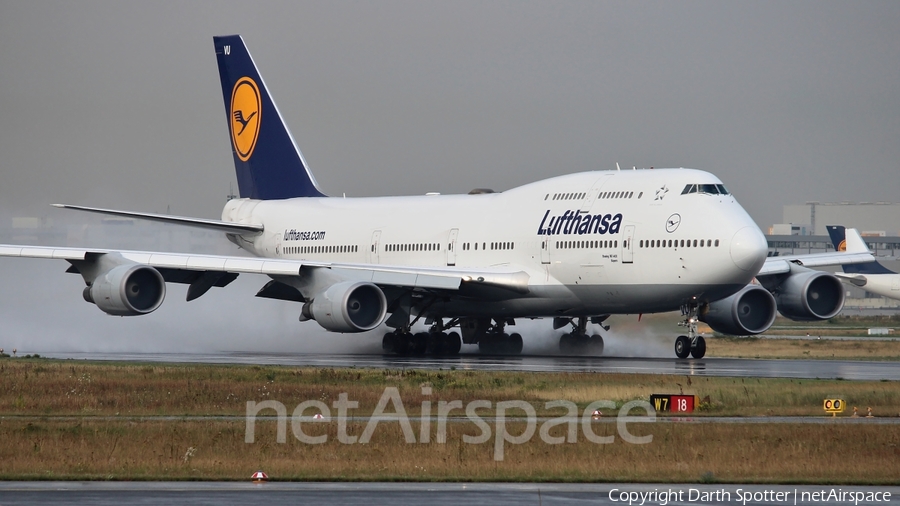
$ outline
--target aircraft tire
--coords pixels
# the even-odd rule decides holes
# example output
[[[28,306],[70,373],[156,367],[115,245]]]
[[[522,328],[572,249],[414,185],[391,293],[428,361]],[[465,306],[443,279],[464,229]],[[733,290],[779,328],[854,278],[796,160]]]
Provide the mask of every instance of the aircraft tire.
[[[591,354],[599,356],[603,354],[604,346],[604,341],[602,336],[598,335],[594,335],[590,337],[589,347]]]
[[[427,339],[427,353],[435,355],[440,355],[444,353],[444,343],[446,334],[434,332],[429,332]]]
[[[394,352],[395,346],[396,336],[394,332],[389,332],[384,335],[382,342],[382,349],[385,353],[389,353]]]
[[[395,334],[393,341],[394,346],[393,351],[398,355],[407,355],[410,351],[411,346],[410,339],[411,336],[408,334]]]
[[[565,354],[569,354],[573,352],[575,347],[575,340],[573,335],[568,333],[561,336],[559,342],[559,348],[561,353]]]
[[[517,333],[512,333],[506,341],[508,349],[510,354],[517,355],[521,354],[523,347],[523,340],[521,335]]]
[[[420,355],[424,355],[427,349],[429,333],[418,333],[412,336],[410,350],[411,354]]]
[[[675,353],[678,358],[683,359],[687,358],[691,352],[691,345],[690,340],[687,336],[678,336],[675,342]]]
[[[697,338],[696,346],[692,347],[690,352],[692,357],[696,359],[700,359],[704,357],[706,352],[706,343],[704,338],[701,336]]]
[[[443,348],[445,353],[448,355],[458,355],[460,351],[462,342],[460,336],[457,332],[451,332],[443,334],[444,338],[444,344]]]

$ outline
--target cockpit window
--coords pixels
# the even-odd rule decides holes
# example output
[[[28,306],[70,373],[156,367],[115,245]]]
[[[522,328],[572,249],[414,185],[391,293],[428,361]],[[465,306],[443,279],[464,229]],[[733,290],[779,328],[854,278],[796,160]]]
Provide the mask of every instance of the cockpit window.
[[[687,184],[682,192],[682,195],[693,193],[701,193],[713,195],[730,195],[730,194],[723,184]]]

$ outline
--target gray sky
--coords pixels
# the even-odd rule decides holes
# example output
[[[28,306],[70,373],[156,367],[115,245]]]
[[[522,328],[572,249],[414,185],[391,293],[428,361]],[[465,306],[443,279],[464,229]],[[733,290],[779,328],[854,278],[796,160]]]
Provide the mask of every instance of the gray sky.
[[[684,166],[709,170],[720,176],[762,227],[781,220],[781,205],[809,200],[900,201],[900,2],[390,2],[15,2],[0,0],[0,221],[15,216],[47,216],[58,222],[97,219],[48,207],[55,202],[172,213],[217,218],[235,176],[211,36],[241,33],[324,191],[352,196],[465,192],[474,187],[504,189],[564,173],[621,166]],[[31,351],[338,350],[379,349],[380,335],[326,336],[314,323],[298,324],[298,305],[251,297],[267,279],[247,276],[192,303],[184,303],[185,287],[170,284],[167,302],[154,314],[137,318],[113,318],[81,301],[82,280],[56,261],[0,259],[0,347]],[[665,346],[641,344],[639,354],[669,356],[674,327],[665,331]]]
[[[809,200],[896,201],[900,191],[900,3],[896,2],[295,2],[1,2],[0,8],[0,216],[60,216],[47,204],[61,202],[140,210],[217,218],[234,175],[212,40],[214,34],[242,33],[287,122],[326,193],[353,196],[464,192],[479,186],[501,190],[559,174],[615,166],[686,166],[712,171],[720,176],[762,227],[781,220],[781,205]]]

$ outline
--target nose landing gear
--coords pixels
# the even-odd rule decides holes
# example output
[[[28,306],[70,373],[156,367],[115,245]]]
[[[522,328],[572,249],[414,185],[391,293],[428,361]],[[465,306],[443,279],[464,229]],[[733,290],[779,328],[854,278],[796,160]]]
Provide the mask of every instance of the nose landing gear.
[[[687,327],[687,335],[682,335],[677,337],[675,343],[675,353],[678,358],[683,359],[687,358],[689,355],[696,359],[704,358],[706,351],[706,345],[705,340],[697,331],[697,321],[698,303],[682,305],[682,315],[686,318],[677,325]]]

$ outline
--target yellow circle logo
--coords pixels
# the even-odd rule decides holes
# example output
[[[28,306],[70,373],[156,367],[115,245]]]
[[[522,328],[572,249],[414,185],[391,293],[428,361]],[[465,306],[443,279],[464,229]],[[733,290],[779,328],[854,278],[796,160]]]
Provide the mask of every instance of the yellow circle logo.
[[[260,127],[261,105],[261,99],[258,87],[254,80],[248,77],[243,77],[238,80],[233,89],[231,103],[231,131],[234,149],[241,161],[247,161],[253,153],[257,140]]]
[[[838,247],[838,251],[843,252],[847,250],[846,240],[842,240],[839,245]]]

